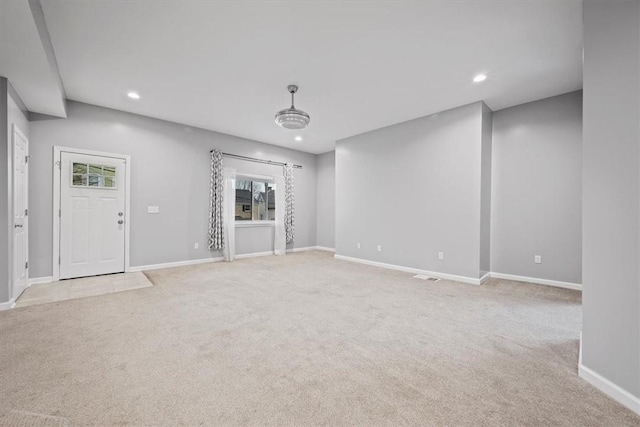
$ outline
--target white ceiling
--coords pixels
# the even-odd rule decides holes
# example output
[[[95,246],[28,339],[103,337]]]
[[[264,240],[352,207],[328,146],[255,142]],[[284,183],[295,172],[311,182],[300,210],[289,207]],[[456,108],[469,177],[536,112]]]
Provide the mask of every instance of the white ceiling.
[[[377,2],[221,1],[89,1],[49,0],[41,2],[68,98],[315,153],[330,151],[338,139],[480,100],[495,110],[582,88],[582,4],[581,0]],[[309,128],[299,132],[280,129],[273,122],[275,112],[290,105],[286,86],[292,82],[300,85],[295,105],[312,115]],[[490,77],[482,84],[473,84],[471,78],[482,71]],[[137,90],[143,98],[137,102],[127,98],[126,91]],[[302,142],[293,141],[296,134],[305,138]]]
[[[63,90],[53,56],[48,56],[46,41],[42,40],[35,21],[36,17],[42,18],[41,8],[37,14],[33,14],[28,0],[0,0],[0,76],[7,77],[25,105],[31,111],[62,117],[66,116]]]

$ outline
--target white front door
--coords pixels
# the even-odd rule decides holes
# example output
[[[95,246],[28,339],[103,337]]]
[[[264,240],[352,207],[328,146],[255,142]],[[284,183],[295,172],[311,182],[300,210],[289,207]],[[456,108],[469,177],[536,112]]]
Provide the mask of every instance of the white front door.
[[[14,123],[12,132],[13,146],[13,234],[13,297],[16,298],[27,288],[28,278],[28,173],[28,140]]]
[[[125,201],[126,197],[125,174],[125,159],[67,152],[62,152],[60,167],[60,279],[89,276],[120,272],[125,272]]]

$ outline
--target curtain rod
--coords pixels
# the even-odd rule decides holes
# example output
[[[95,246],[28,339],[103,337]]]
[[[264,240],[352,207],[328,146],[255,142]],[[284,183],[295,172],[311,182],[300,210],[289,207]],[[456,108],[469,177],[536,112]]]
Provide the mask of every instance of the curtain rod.
[[[259,159],[246,156],[239,155],[227,153],[224,153],[223,151],[222,155],[225,156],[253,162],[268,164],[281,166],[285,166],[285,163],[281,162],[275,162],[275,161]],[[301,165],[294,164],[292,168],[302,169]],[[210,154],[211,153],[215,150],[210,150]]]

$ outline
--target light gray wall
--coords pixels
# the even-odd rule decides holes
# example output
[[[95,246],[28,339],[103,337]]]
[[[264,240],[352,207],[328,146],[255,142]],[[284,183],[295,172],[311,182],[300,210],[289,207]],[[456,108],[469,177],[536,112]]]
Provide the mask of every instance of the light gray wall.
[[[303,169],[294,169],[296,204],[296,241],[287,248],[316,246],[316,161],[314,155],[232,136],[105,108],[74,102],[68,102],[68,119],[58,119],[31,121],[30,207],[31,211],[30,257],[32,265],[31,277],[51,276],[52,272],[52,158],[54,145],[131,155],[131,265],[136,266],[217,257],[220,253],[207,251],[208,198],[209,190],[209,150],[214,147],[230,153],[278,161],[301,164]],[[273,227],[257,228],[237,230],[237,254],[273,250]],[[225,158],[225,166],[237,168],[237,172],[271,176],[282,173],[280,167]],[[160,214],[147,214],[147,205],[160,206]],[[200,249],[193,249],[196,242],[200,244]]]
[[[331,151],[317,156],[317,161],[316,165],[317,169],[317,245],[328,248],[335,248],[335,155],[335,151]]]
[[[492,159],[492,129],[493,113],[486,104],[482,103],[482,125],[481,136],[482,140],[481,145],[481,196],[480,229],[480,277],[490,272],[491,246],[490,242],[491,226],[491,193]]]
[[[274,241],[275,227],[270,227],[260,226],[258,227],[237,227],[235,232],[236,240],[236,254],[240,255],[245,254],[253,254],[273,251],[274,247]],[[296,218],[296,226],[297,224],[297,216]]]
[[[492,216],[491,271],[500,273],[576,283],[581,283],[581,238],[582,148],[582,92],[578,91],[493,112]],[[542,255],[542,264],[534,264],[534,255]]]
[[[584,19],[583,212],[583,364],[640,399],[640,109],[640,3],[636,0],[602,2],[587,0],[584,4]]]
[[[480,270],[480,235],[482,102],[472,104],[373,131],[338,141],[336,147],[336,253],[340,255],[478,279]],[[444,260],[438,260],[438,251],[444,252]],[[376,245],[382,245],[382,252],[377,252]],[[362,249],[355,248],[359,241]]]

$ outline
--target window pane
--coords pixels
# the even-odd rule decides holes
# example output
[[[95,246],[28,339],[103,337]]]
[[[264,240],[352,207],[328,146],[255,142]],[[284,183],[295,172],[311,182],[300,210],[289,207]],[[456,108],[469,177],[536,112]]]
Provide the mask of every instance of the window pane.
[[[92,174],[102,175],[102,166],[100,165],[89,165],[89,173]]]
[[[86,174],[87,172],[87,164],[73,163],[73,174]]]
[[[271,183],[267,185],[267,198],[268,220],[275,220],[275,204],[276,200],[275,191],[275,184]]]
[[[115,176],[116,168],[114,167],[107,166],[103,166],[104,173],[103,173],[105,177],[113,177]]]
[[[103,186],[102,177],[101,175],[93,174],[89,174],[88,179],[88,185],[91,187],[98,187]]]
[[[74,186],[86,186],[87,184],[87,180],[86,175],[82,174],[75,174],[73,175],[72,184]]]
[[[104,179],[104,187],[108,188],[112,188],[116,187],[115,182],[116,184],[116,178],[114,177],[105,176]]]
[[[267,220],[266,197],[267,197],[266,190],[266,186],[264,182],[253,182],[253,220],[258,221]]]
[[[238,179],[236,183],[235,219],[239,221],[252,220],[251,209],[251,181]]]

